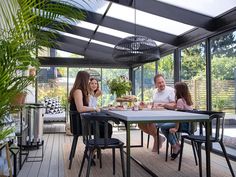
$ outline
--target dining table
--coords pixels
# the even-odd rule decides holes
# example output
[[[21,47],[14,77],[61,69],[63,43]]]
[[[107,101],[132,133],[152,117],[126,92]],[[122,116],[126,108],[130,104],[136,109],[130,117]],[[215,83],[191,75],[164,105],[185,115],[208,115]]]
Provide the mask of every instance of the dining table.
[[[130,134],[131,129],[130,126],[135,123],[154,123],[177,122],[204,122],[206,127],[206,146],[205,150],[206,154],[206,176],[209,177],[211,176],[210,152],[210,123],[209,116],[210,115],[185,112],[178,111],[172,110],[167,110],[163,109],[157,110],[148,109],[142,110],[133,110],[129,109],[125,110],[111,110],[105,109],[103,111],[113,117],[118,119],[124,123],[126,127],[126,177],[131,177],[131,143],[131,132]],[[157,177],[158,175],[151,171],[148,167],[141,163],[137,161],[136,162],[140,163],[139,165],[143,168],[152,176]]]

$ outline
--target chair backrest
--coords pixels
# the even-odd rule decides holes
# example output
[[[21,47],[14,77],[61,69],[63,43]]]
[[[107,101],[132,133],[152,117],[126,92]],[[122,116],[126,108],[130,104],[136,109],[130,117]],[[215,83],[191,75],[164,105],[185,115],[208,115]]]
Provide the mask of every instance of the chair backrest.
[[[108,121],[111,120],[115,119],[107,115],[101,115],[98,113],[82,113],[81,116],[82,124],[83,140],[85,145],[91,145],[95,147],[101,147],[105,148],[112,143],[112,139],[108,137]]]
[[[212,135],[213,141],[223,141],[224,131],[224,123],[225,113],[223,112],[215,112],[211,115],[210,116],[211,124],[212,128],[211,126],[212,133],[211,131]],[[214,132],[212,131],[215,130]]]
[[[186,130],[182,130],[180,125],[179,132],[184,133],[186,133],[190,135],[190,134],[194,134],[197,130],[197,122],[189,122],[189,127],[187,131]],[[181,123],[180,124],[181,126]]]
[[[224,129],[224,121],[225,113],[223,112],[212,111],[198,110],[186,110],[183,112],[188,112],[200,114],[206,114],[210,116],[211,124],[211,136],[213,141],[223,141]],[[201,136],[203,133],[202,127],[203,128],[201,124],[200,125],[200,132]],[[214,133],[213,131],[214,129]]]
[[[75,111],[69,111],[70,123],[70,130],[73,135],[78,135],[78,136],[82,135],[82,130],[81,117],[79,112]]]
[[[223,141],[224,127],[224,121],[225,113],[223,112],[211,111],[197,110],[193,110],[194,113],[202,114],[206,114],[210,116],[211,124],[211,133],[212,141]],[[200,134],[202,134],[202,126],[200,126]],[[214,129],[214,133],[213,131]]]

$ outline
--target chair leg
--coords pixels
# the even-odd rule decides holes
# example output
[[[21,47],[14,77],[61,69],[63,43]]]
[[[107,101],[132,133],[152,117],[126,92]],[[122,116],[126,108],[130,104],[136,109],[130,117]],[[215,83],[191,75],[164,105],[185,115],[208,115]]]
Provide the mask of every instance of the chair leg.
[[[89,151],[88,163],[87,168],[86,177],[89,177],[90,173],[91,163],[93,155],[93,151],[95,150],[91,149]]]
[[[235,175],[233,170],[229,159],[224,145],[222,141],[219,141],[219,143],[221,147],[224,154],[226,160],[231,173],[232,177],[235,177]]]
[[[196,167],[198,165],[196,153],[196,148],[194,147],[196,147],[193,141],[191,141],[192,148],[194,156]]]
[[[198,154],[199,166],[199,176],[202,177],[202,162],[201,149],[201,143],[197,143],[198,147],[197,145],[198,149],[197,147]]]
[[[112,154],[113,168],[113,175],[115,175],[115,170],[116,172],[115,165],[115,148],[112,148]]]
[[[99,158],[100,168],[102,168],[102,156],[101,149],[98,149],[98,153],[97,151]]]
[[[123,177],[125,177],[125,170],[124,161],[124,157],[123,146],[124,145],[120,146],[120,150],[121,164]]]
[[[79,173],[78,177],[80,177],[82,173],[83,168],[85,160],[85,159],[87,156],[87,149],[86,147],[84,153],[83,158],[81,164]]]
[[[179,162],[178,171],[182,170],[181,169],[182,157],[184,145],[184,139],[182,136],[181,140],[181,144],[180,155]]]
[[[148,133],[147,142],[147,148],[149,148],[149,144],[150,136]]]
[[[167,163],[168,158],[168,154],[169,144],[169,136],[167,136],[166,145],[166,155],[165,160]]]
[[[69,158],[69,162],[70,160],[69,165],[69,169],[71,169],[72,162],[74,157],[77,145],[78,137],[79,136],[75,136],[74,135],[73,140],[70,153]]]
[[[158,141],[157,151],[158,155],[160,153],[159,148],[160,150],[159,137],[159,127],[157,127],[157,143]]]

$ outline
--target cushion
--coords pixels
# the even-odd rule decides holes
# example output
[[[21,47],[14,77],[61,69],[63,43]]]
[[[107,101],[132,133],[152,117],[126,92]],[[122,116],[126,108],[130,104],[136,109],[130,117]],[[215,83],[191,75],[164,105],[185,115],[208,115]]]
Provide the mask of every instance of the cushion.
[[[65,112],[61,112],[63,113],[55,114],[44,114],[44,122],[55,122],[53,121],[58,122],[59,120],[59,122],[63,121],[64,123],[66,120],[66,116]]]
[[[59,114],[64,112],[64,110],[63,110],[59,101],[58,97],[45,97],[44,100],[44,105],[46,108],[46,112],[44,113],[49,114]]]

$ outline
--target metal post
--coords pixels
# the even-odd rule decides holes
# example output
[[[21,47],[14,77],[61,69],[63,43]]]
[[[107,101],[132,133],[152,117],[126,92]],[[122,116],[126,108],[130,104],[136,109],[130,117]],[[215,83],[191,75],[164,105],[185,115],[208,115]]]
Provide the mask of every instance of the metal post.
[[[181,54],[180,49],[175,49],[174,54],[174,83],[175,83],[181,80],[180,78],[181,66]]]
[[[207,93],[206,91],[207,104],[206,102],[207,106],[207,110],[212,110],[212,100],[211,96],[212,92],[211,83],[211,61],[210,46],[210,40],[209,37],[206,41],[205,49],[206,53],[206,87]]]

